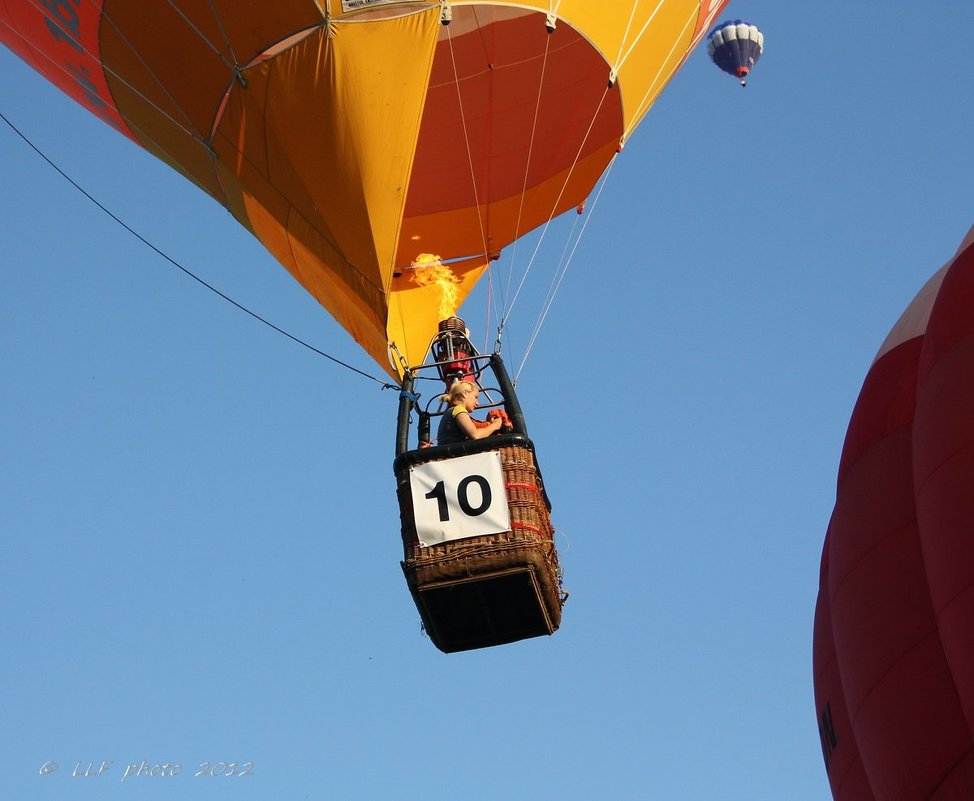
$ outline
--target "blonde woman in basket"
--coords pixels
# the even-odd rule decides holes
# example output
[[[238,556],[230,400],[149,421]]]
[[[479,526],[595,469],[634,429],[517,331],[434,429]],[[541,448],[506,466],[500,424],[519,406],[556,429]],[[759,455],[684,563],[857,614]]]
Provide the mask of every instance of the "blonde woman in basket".
[[[446,445],[471,439],[482,439],[497,433],[505,424],[505,415],[492,411],[488,416],[493,418],[484,424],[471,418],[471,414],[479,405],[479,388],[471,382],[461,380],[453,384],[448,393],[440,398],[449,405],[441,418],[437,435],[438,445]]]

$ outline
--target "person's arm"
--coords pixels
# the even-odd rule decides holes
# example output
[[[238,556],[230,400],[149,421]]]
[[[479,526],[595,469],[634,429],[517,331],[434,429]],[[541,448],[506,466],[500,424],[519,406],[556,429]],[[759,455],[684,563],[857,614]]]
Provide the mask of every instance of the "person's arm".
[[[492,420],[488,426],[481,428],[475,426],[469,413],[465,410],[457,413],[454,418],[458,426],[469,439],[477,440],[488,437],[498,431],[501,427],[503,421],[498,418]]]

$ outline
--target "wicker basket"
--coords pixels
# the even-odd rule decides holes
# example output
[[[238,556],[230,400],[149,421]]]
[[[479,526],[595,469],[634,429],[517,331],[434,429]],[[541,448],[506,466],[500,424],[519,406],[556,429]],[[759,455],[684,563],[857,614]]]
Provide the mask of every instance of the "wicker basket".
[[[508,531],[421,547],[417,539],[407,466],[397,471],[404,551],[403,571],[428,633],[439,649],[448,652],[489,646],[554,632],[560,626],[563,601],[561,577],[547,502],[531,447],[515,446],[492,449],[500,453],[511,523]]]

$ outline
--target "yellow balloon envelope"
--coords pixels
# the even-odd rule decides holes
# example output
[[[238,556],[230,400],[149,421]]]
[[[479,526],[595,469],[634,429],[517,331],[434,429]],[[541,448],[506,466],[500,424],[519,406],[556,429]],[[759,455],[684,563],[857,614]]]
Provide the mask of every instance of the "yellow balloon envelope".
[[[231,0],[84,0],[6,0],[0,7],[0,40],[97,115],[186,176],[226,207],[393,377],[422,360],[441,313],[438,289],[413,281],[413,264],[420,254],[436,254],[450,268],[460,303],[503,246],[583,201],[612,158],[728,0],[503,2],[358,0],[277,0],[252,4]]]

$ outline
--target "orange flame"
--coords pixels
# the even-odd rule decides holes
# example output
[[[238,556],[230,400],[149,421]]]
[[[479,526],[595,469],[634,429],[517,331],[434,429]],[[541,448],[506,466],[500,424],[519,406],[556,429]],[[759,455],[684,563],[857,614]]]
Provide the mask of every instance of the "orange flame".
[[[440,288],[441,295],[438,319],[443,320],[455,315],[459,302],[459,294],[458,287],[460,280],[448,266],[443,264],[440,256],[424,253],[416,257],[412,264],[413,271],[411,279],[422,287],[434,285]]]

